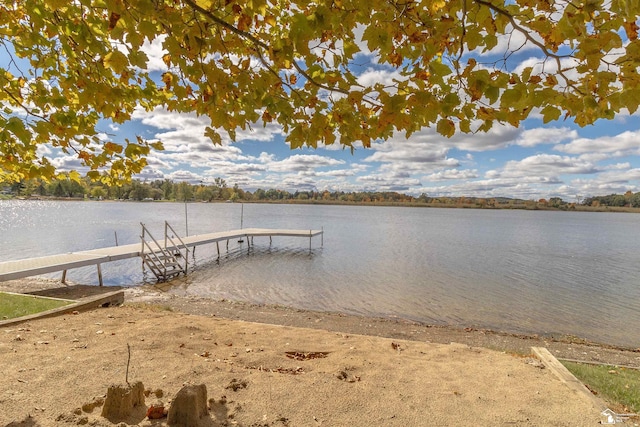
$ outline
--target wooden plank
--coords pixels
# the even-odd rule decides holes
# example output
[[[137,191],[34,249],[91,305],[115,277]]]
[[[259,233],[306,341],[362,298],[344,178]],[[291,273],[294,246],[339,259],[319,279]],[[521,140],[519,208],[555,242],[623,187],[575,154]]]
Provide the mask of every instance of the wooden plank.
[[[86,311],[105,306],[116,305],[120,305],[124,303],[124,290],[119,290],[102,294],[94,297],[90,297],[76,302],[72,304],[38,313],[13,319],[9,319],[0,321],[0,327],[24,322],[36,319],[45,318],[71,313],[75,311]]]
[[[544,347],[531,347],[532,351],[551,372],[571,389],[588,401],[592,403],[594,407],[600,411],[606,409],[606,405],[601,399],[596,396],[582,383]]]
[[[11,261],[0,263],[0,281],[10,280],[42,274],[74,268],[85,267],[83,266],[95,265],[105,258],[97,255],[80,253],[65,254]]]

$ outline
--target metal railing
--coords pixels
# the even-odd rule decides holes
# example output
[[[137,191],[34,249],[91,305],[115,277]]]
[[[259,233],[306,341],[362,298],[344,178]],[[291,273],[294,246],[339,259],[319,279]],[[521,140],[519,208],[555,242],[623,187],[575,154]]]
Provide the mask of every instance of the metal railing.
[[[186,276],[188,268],[188,258],[189,250],[184,242],[175,231],[171,225],[165,220],[165,250],[167,247],[167,242],[171,242],[171,247],[176,249],[180,255],[183,260],[184,258],[184,264],[183,271]],[[174,234],[169,237],[168,231],[170,230]],[[178,240],[179,244],[176,244],[173,239],[174,237]]]
[[[158,280],[165,281],[181,273],[186,275],[188,262],[188,248],[180,238],[176,237],[180,244],[176,244],[172,237],[168,235],[168,229],[174,233],[174,237],[177,235],[171,226],[165,221],[165,237],[164,246],[160,245],[143,223],[140,223],[142,228],[141,241],[141,255],[143,262],[143,269],[145,264],[154,274]],[[178,259],[178,255],[184,260],[184,267]],[[179,250],[177,255],[173,250]],[[167,246],[169,241],[172,246]],[[147,236],[151,241],[147,241]]]

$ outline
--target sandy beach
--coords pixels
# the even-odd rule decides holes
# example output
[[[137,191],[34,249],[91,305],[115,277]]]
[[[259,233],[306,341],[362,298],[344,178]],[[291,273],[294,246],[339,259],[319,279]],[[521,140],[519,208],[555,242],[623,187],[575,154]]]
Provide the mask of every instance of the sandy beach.
[[[538,425],[573,426],[598,425],[601,411],[591,400],[571,390],[525,351],[518,350],[545,345],[555,354],[579,355],[584,358],[617,359],[625,364],[640,363],[640,353],[582,343],[470,330],[436,328],[395,319],[374,319],[222,301],[177,298],[154,288],[127,289],[125,305],[37,320],[0,328],[0,360],[4,371],[0,379],[0,425],[23,426],[83,425],[109,426],[114,424],[99,415],[108,386],[141,380],[147,390],[144,408],[140,408],[124,421],[127,425],[166,425],[166,419],[146,420],[146,406],[159,403],[167,407],[184,384],[204,384],[207,388],[209,412],[203,425],[240,426],[359,426]],[[0,289],[18,291],[33,287],[52,288],[51,284],[37,279],[20,283],[6,282]],[[76,295],[96,291],[71,286]]]

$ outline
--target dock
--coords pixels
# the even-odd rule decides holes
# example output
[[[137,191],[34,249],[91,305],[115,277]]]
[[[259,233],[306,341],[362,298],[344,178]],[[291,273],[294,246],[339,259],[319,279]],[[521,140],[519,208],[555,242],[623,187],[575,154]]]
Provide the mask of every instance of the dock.
[[[63,271],[62,283],[66,277],[66,271],[70,269],[96,265],[98,270],[99,283],[102,287],[102,277],[100,265],[104,263],[145,256],[145,244],[144,239],[142,243],[123,245],[70,253],[18,260],[0,262],[0,282],[56,272]],[[281,236],[309,238],[311,247],[311,238],[323,234],[322,230],[265,229],[258,228],[241,229],[189,236],[180,239],[181,245],[194,248],[201,245],[216,243],[220,253],[219,242],[237,239],[246,239],[250,246],[254,237],[271,237]],[[166,238],[164,247],[160,249],[157,242],[151,243],[151,247],[162,251],[173,251],[179,249],[177,245],[167,244]]]

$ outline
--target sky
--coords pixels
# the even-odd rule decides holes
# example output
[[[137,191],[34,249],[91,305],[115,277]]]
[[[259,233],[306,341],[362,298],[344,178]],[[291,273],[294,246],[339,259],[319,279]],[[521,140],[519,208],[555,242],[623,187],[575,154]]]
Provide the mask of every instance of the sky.
[[[223,145],[216,146],[203,134],[209,120],[192,114],[177,114],[158,109],[152,112],[138,111],[130,122],[123,124],[103,123],[104,134],[119,142],[139,136],[151,140],[161,140],[166,150],[150,153],[147,168],[137,178],[144,180],[169,179],[194,183],[211,183],[217,177],[223,178],[229,186],[237,185],[247,191],[275,188],[290,191],[395,191],[418,196],[424,192],[430,196],[507,197],[534,200],[559,196],[567,202],[575,202],[591,196],[640,191],[640,114],[621,113],[613,120],[602,120],[581,129],[571,119],[543,124],[540,116],[535,113],[518,128],[497,124],[486,134],[457,134],[451,138],[442,137],[431,127],[415,133],[408,139],[399,134],[389,140],[373,142],[370,148],[356,147],[354,151],[335,146],[291,150],[284,140],[283,130],[277,124],[255,124],[250,131],[238,131],[234,144],[223,135]],[[390,68],[377,64],[374,56],[364,50],[359,80],[370,82],[390,80],[394,72]],[[158,75],[165,70],[160,42],[147,46],[151,67]],[[524,48],[511,58],[513,68],[517,68],[536,61],[534,50]],[[78,160],[51,151],[52,162],[62,170],[78,166]]]

